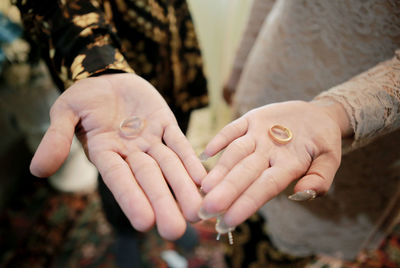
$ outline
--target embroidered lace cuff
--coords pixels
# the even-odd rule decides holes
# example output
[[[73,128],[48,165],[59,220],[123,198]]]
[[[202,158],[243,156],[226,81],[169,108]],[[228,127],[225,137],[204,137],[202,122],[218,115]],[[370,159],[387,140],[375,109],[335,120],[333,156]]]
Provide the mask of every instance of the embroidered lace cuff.
[[[394,58],[384,62],[359,75],[344,83],[334,87],[318,95],[315,99],[330,98],[341,103],[344,107],[350,119],[355,134],[353,142],[349,146],[345,146],[344,152],[366,145],[378,137],[395,130],[400,127],[400,50],[397,50]]]

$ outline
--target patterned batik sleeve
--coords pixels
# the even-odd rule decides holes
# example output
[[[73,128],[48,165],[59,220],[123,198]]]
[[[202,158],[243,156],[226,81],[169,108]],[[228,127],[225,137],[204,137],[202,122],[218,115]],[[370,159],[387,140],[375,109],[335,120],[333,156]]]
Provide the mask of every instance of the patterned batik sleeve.
[[[393,58],[378,65],[346,82],[318,95],[315,99],[329,98],[342,104],[348,115],[354,131],[354,139],[350,146],[345,147],[344,152],[367,144],[376,138],[380,136],[400,128],[400,50],[397,50]]]
[[[62,82],[65,88],[71,85],[74,81],[106,72],[133,72],[124,58],[119,49],[120,45],[112,26],[106,18],[101,5],[102,1],[86,0],[14,0],[15,4],[19,7],[24,24],[29,38],[31,38],[42,48],[43,56],[48,64],[53,75],[58,82]]]

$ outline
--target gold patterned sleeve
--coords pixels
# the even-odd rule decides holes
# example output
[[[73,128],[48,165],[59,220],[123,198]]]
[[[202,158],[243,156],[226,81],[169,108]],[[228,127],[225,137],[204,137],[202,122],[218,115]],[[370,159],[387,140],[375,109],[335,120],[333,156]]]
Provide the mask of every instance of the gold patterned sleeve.
[[[101,73],[108,72],[134,72],[129,65],[120,51],[120,44],[111,23],[107,20],[103,11],[102,0],[13,0],[20,10],[24,25],[28,35],[31,39],[41,47],[42,55],[46,61],[55,80],[59,87],[66,88],[75,81]]]
[[[343,147],[345,152],[367,144],[376,138],[400,128],[400,49],[398,49],[392,59],[385,61],[344,83],[330,89],[317,96],[316,99],[327,98],[334,100],[342,104],[348,115],[354,131],[354,139],[350,146]]]

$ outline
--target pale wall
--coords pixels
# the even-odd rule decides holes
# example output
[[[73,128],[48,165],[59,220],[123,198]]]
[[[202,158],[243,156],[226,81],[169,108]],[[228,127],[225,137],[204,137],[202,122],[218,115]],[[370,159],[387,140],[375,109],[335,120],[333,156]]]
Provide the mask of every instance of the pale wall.
[[[189,127],[188,136],[196,151],[201,152],[204,148],[207,142],[213,137],[215,133],[231,120],[230,111],[222,97],[222,87],[228,76],[234,58],[234,54],[236,50],[246,23],[252,0],[187,0],[192,13],[205,62],[205,70],[208,80],[210,100],[210,104],[209,108],[199,110],[193,113],[191,123]]]

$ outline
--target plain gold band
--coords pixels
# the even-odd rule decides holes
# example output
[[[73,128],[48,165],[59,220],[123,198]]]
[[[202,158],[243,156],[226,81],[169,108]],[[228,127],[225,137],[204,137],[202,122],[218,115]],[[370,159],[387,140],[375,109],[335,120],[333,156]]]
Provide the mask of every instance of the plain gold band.
[[[271,127],[268,132],[273,141],[276,142],[280,144],[286,144],[290,142],[293,138],[293,135],[290,129],[288,129],[288,128],[278,124],[272,126]],[[286,134],[287,137],[285,138],[278,137],[273,131],[274,129],[278,129],[282,131]]]

